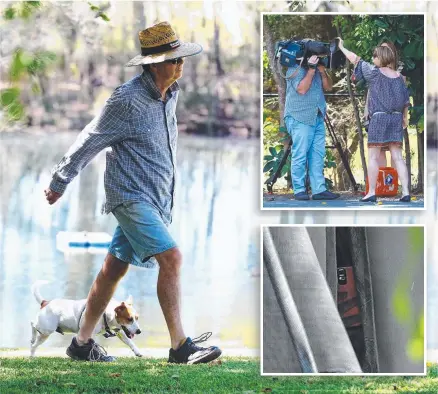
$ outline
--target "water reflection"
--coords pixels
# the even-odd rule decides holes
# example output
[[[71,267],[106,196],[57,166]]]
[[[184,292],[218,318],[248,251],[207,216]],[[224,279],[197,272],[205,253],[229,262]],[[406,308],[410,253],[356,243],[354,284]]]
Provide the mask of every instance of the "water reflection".
[[[205,331],[213,331],[224,347],[258,347],[258,309],[259,289],[257,273],[259,260],[258,243],[258,226],[253,212],[257,210],[258,143],[251,141],[220,141],[209,139],[181,139],[179,143],[177,191],[172,232],[181,247],[184,258],[184,267],[182,275],[183,293],[183,317],[187,333],[194,336]],[[100,154],[70,186],[61,200],[51,208],[45,201],[43,191],[50,181],[50,170],[74,139],[75,134],[3,135],[0,140],[1,171],[0,176],[0,315],[5,317],[0,324],[0,347],[27,347],[30,340],[30,322],[38,311],[38,306],[30,291],[31,284],[38,279],[47,279],[52,282],[41,289],[46,298],[85,298],[94,278],[102,264],[103,255],[81,254],[64,254],[56,250],[56,235],[58,231],[103,231],[111,234],[117,224],[112,215],[102,216],[99,212],[103,197],[103,184],[104,154]],[[156,295],[157,270],[132,267],[119,286],[115,297],[122,300],[132,293],[139,314],[143,333],[134,340],[139,347],[168,346],[168,335]],[[43,346],[50,347],[66,346],[70,339],[54,333]],[[118,341],[113,339],[110,347],[119,346]]]

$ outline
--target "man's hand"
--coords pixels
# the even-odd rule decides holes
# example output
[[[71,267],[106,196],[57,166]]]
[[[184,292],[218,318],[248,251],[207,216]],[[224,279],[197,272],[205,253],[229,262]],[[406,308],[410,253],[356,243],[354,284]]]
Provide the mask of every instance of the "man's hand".
[[[55,192],[49,189],[46,189],[44,192],[46,196],[46,199],[50,205],[54,204],[62,195],[62,194]]]
[[[308,64],[311,69],[316,69],[317,65],[319,61],[319,60],[318,56],[314,55],[308,59]]]
[[[318,69],[321,74],[325,72],[326,69],[324,65],[320,64],[319,63],[317,67]]]

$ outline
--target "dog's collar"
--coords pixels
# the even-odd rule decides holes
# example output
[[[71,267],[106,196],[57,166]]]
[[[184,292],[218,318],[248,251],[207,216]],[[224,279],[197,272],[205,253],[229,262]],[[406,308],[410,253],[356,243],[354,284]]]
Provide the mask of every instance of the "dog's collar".
[[[102,335],[106,338],[108,338],[116,336],[118,334],[113,333],[110,329],[110,328],[108,324],[106,313],[104,311],[103,318],[105,327],[105,331],[107,331]]]

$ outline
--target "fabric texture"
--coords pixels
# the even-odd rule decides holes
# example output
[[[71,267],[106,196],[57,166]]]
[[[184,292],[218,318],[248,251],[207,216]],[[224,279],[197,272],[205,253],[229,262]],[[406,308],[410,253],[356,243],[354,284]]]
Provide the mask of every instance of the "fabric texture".
[[[289,68],[286,73],[286,96],[284,114],[284,118],[291,116],[298,121],[310,126],[315,126],[317,122],[317,118],[319,110],[325,118],[326,111],[326,103],[323,91],[322,79],[319,70],[316,70],[309,90],[304,94],[298,93],[297,89],[299,84],[305,76],[307,72],[306,70],[298,65]]]
[[[174,197],[176,152],[177,146],[177,121],[175,113],[179,90],[179,85],[175,82],[168,91],[166,103],[161,100],[161,94],[156,86],[150,73],[143,72],[115,90],[102,111],[79,135],[74,143],[52,172],[53,178],[49,189],[62,194],[75,176],[103,149],[111,147],[106,156],[106,168],[104,180],[105,190],[105,201],[102,208],[102,213],[109,213],[118,205],[128,201],[144,201],[153,205],[170,222]]]
[[[314,359],[318,372],[411,373],[424,373],[424,356],[420,354],[425,338],[417,333],[423,328],[424,299],[424,228],[417,227],[326,227],[326,245],[321,240],[320,227],[271,227],[264,228],[263,241],[263,282],[262,309],[263,327],[262,350],[262,370],[263,374],[280,373],[303,373],[302,349]],[[347,308],[341,298],[335,302],[335,292],[348,283],[355,290],[354,303]],[[360,311],[360,325],[352,325],[345,319],[346,329],[340,315],[358,306]],[[278,282],[283,272],[287,284],[280,292]],[[346,269],[353,273],[354,283],[342,276]],[[276,261],[282,266],[269,273],[269,265]],[[419,342],[416,356],[412,347],[414,340]],[[306,348],[306,337],[310,350]],[[324,246],[327,253],[321,252]],[[322,257],[324,264],[319,263]]]
[[[113,212],[119,224],[116,229],[111,243],[108,252],[121,260],[134,265],[142,267],[150,268],[155,266],[155,259],[150,258],[155,255],[177,246],[167,228],[168,222],[163,218],[155,207],[145,202],[125,202],[116,207]]]
[[[317,368],[318,372],[361,372],[359,364],[339,314],[308,234],[305,228],[299,227],[269,227],[263,235],[263,257],[264,261],[263,292],[263,373],[280,373],[303,372],[296,349],[291,338],[291,334],[285,322],[284,310],[280,309],[277,298],[282,296],[276,289],[267,272],[265,260],[270,255],[273,260],[274,249],[278,257],[287,281],[289,296],[293,299],[302,322]],[[297,335],[294,341],[302,341],[303,336]],[[268,247],[269,238],[272,239],[272,247]],[[301,348],[306,348],[305,343],[301,343]]]
[[[303,325],[300,315],[296,306],[285,274],[269,229],[264,229],[263,238],[263,245],[264,265],[269,276],[269,279],[275,293],[278,304],[282,312],[290,337],[291,342],[293,343],[302,372],[309,373],[314,373],[318,372],[315,360],[308,340],[306,331]]]
[[[375,373],[379,372],[379,361],[377,345],[374,308],[374,300],[370,262],[365,228],[361,227],[352,227],[345,229],[343,240],[344,242],[343,249],[349,249],[353,265],[356,282],[356,289],[359,296],[359,305],[361,313],[365,347],[364,358],[362,362],[363,371],[369,373]]]
[[[366,62],[361,59],[356,66],[355,73],[358,78],[363,77],[369,84],[368,98],[367,99],[370,121],[368,129],[368,146],[375,147],[387,147],[391,142],[402,147],[403,139],[403,129],[402,125],[404,108],[410,105],[409,100],[409,93],[402,76],[395,78],[388,77],[381,72],[378,67]]]
[[[323,172],[325,152],[325,132],[324,119],[320,113],[314,126],[310,126],[290,116],[285,117],[285,124],[293,142],[291,150],[291,172],[294,194],[305,191],[306,168],[308,168],[312,194],[317,194],[326,190],[325,180]]]

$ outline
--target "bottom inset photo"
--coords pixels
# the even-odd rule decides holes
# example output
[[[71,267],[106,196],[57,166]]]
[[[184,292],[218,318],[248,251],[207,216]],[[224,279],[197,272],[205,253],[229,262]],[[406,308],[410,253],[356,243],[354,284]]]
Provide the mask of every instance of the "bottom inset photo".
[[[369,374],[424,375],[426,371],[425,360],[425,226],[350,226],[273,226],[262,226],[262,241],[261,350],[261,375],[332,374]]]

